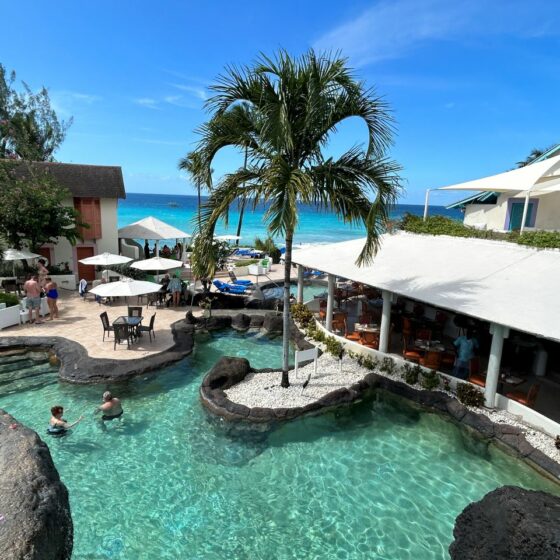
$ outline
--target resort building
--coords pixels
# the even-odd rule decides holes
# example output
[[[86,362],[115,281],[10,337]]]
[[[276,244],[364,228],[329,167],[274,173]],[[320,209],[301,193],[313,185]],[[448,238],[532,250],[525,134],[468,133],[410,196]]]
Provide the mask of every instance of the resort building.
[[[103,252],[118,253],[118,241],[117,212],[118,200],[126,197],[121,167],[49,162],[33,163],[34,168],[41,172],[45,171],[51,174],[59,184],[70,192],[71,196],[65,203],[80,212],[83,222],[89,224],[89,228],[81,228],[81,240],[74,246],[62,237],[54,243],[45,245],[38,250],[51,264],[66,265],[78,279],[84,278],[89,281],[95,280],[95,267],[80,264],[80,260]]]
[[[472,227],[497,231],[534,230],[560,230],[560,145],[557,145],[525,167],[481,179],[435,189],[441,191],[455,190],[460,191],[478,191],[477,193],[452,204],[447,208],[457,208],[464,211],[464,224]]]
[[[326,301],[315,300],[308,306],[324,319],[323,328],[332,333],[350,350],[402,358],[447,374],[453,371],[455,356],[453,341],[470,331],[474,333],[478,346],[475,359],[470,360],[467,380],[484,391],[486,406],[505,409],[551,435],[560,433],[560,324],[557,320],[560,310],[557,288],[560,284],[560,250],[541,250],[502,241],[425,235],[398,232],[382,236],[380,249],[370,266],[358,267],[356,261],[364,245],[364,238],[294,251],[293,261],[298,265],[299,287],[303,286],[304,268],[327,273],[328,289]],[[359,335],[359,330],[371,333],[369,342]],[[449,374],[452,385],[458,379]]]

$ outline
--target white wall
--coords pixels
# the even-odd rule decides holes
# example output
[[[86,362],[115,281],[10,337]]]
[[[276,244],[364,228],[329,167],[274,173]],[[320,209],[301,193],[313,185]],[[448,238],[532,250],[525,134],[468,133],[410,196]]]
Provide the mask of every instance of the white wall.
[[[560,193],[552,193],[550,194],[539,197],[535,226],[536,229],[553,230],[560,230]]]

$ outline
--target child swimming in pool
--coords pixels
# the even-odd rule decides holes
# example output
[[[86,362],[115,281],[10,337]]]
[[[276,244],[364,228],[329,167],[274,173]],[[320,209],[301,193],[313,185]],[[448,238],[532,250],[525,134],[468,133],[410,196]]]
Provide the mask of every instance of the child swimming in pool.
[[[64,419],[62,417],[64,411],[63,407],[59,405],[56,405],[51,408],[51,417],[47,431],[50,435],[61,435],[65,433],[70,429],[79,423],[83,418],[81,415],[74,423],[69,423]]]
[[[113,397],[109,391],[103,392],[103,404],[98,407],[95,412],[102,412],[101,420],[112,420],[118,418],[122,416],[123,412],[120,399]]]

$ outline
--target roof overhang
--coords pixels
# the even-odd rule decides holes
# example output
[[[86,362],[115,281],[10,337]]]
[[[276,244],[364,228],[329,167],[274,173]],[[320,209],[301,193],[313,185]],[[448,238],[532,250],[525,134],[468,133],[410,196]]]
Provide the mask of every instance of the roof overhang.
[[[512,243],[479,239],[421,235],[399,232],[382,236],[381,246],[371,266],[359,267],[355,264],[365,240],[361,239],[300,249],[293,256],[293,262],[305,266],[393,292],[434,306],[499,324],[549,339],[560,340],[560,299],[557,294],[557,288],[560,284],[560,250],[538,250]]]

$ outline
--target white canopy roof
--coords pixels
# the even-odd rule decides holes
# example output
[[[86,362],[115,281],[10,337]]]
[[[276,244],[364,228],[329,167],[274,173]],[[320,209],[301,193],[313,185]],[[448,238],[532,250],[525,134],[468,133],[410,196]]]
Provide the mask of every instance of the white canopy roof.
[[[164,258],[159,256],[148,259],[137,261],[132,264],[131,267],[136,269],[143,270],[150,270],[161,271],[179,268],[183,267],[183,263],[180,261]]]
[[[525,191],[529,190],[536,194],[540,193],[544,194],[550,192],[560,191],[560,155],[548,159],[513,170],[479,179],[439,188],[435,190],[491,191],[494,192]]]
[[[551,339],[560,340],[560,299],[557,294],[560,283],[560,250],[537,250],[512,243],[479,239],[421,235],[400,232],[383,236],[381,246],[372,266],[358,268],[355,262],[364,244],[363,239],[302,249],[293,254],[293,261],[298,264],[380,288],[439,307]]]
[[[124,227],[118,230],[118,237],[121,238],[159,240],[173,239],[190,237],[192,236],[154,217],[151,216]]]

